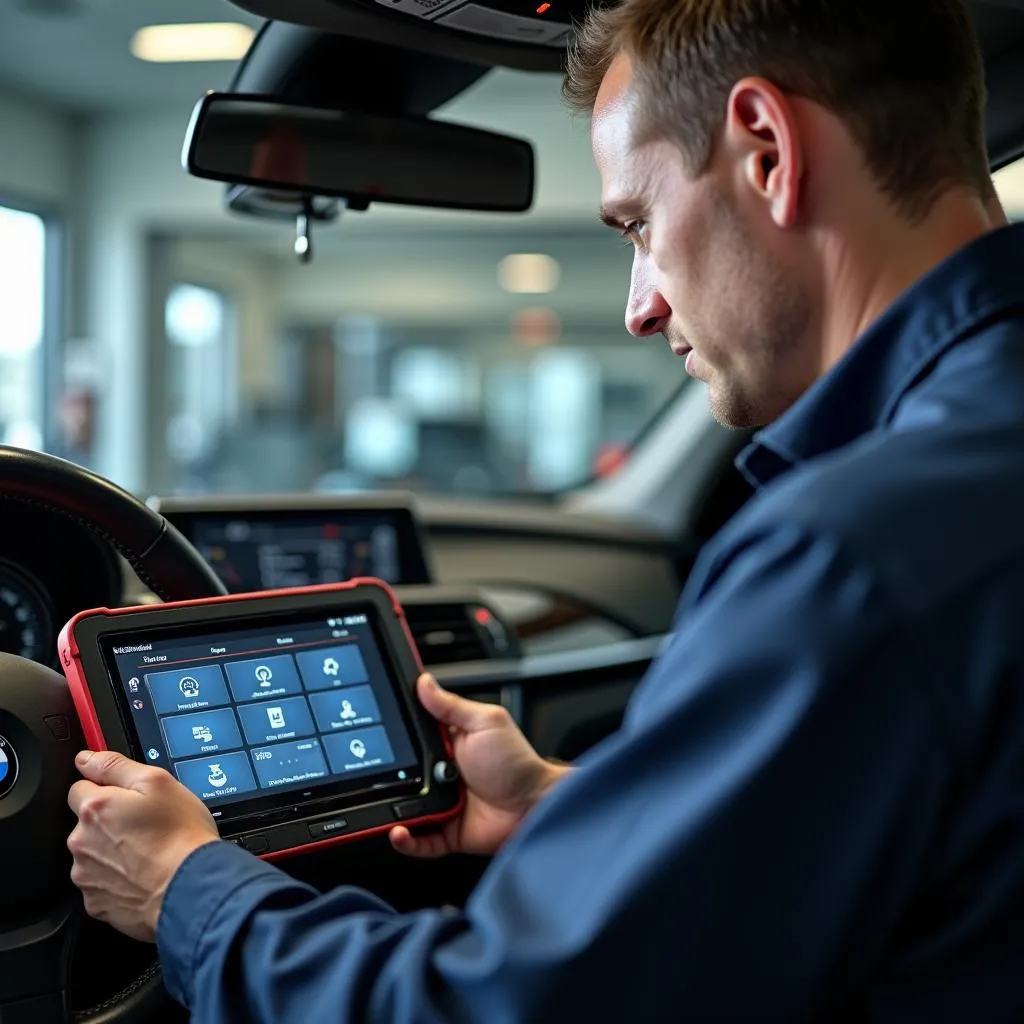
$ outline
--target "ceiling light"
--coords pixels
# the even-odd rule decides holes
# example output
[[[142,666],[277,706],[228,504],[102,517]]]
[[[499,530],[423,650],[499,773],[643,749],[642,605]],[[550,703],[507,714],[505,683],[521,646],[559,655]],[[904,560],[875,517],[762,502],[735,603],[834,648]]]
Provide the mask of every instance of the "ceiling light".
[[[244,24],[227,22],[221,23],[208,23],[151,25],[138,30],[132,40],[131,53],[140,60],[160,63],[240,60],[247,53],[255,34],[252,28]]]
[[[522,294],[540,294],[552,292],[557,288],[560,275],[560,267],[557,261],[549,256],[542,254],[521,253],[507,256],[500,263],[498,269],[498,278],[501,285],[506,291]]]
[[[993,178],[999,198],[1007,214],[1011,219],[1020,217],[1024,210],[1024,162],[1018,161],[1007,166],[994,174]]]

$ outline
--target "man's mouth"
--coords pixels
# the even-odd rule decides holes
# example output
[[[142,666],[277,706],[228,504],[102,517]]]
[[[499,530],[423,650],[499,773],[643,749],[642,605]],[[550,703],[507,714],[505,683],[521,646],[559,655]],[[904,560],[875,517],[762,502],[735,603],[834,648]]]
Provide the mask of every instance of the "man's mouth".
[[[669,342],[672,351],[676,356],[685,357],[692,351],[691,346],[681,342]]]

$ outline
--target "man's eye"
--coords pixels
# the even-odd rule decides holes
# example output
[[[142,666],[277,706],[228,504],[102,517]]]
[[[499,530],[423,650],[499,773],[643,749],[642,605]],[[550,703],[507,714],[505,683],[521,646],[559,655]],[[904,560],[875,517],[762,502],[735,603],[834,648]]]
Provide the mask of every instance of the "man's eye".
[[[623,233],[623,237],[632,244],[636,246],[643,245],[647,227],[646,222],[638,220],[629,223],[624,226]]]

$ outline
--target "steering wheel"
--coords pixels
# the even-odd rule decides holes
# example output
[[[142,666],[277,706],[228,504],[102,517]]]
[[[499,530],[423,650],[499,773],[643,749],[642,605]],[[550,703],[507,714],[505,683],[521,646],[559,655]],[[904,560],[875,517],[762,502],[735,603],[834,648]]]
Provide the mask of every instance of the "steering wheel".
[[[44,665],[0,653],[0,1018],[4,1024],[62,1024],[73,1019],[80,1024],[130,1024],[150,1018],[164,997],[157,963],[102,1005],[72,1016],[67,997],[74,939],[84,911],[71,881],[66,839],[75,822],[67,805],[67,792],[78,776],[73,759],[84,743],[65,679]],[[100,476],[63,460],[27,451],[0,447],[0,502],[14,502],[49,511],[73,521],[118,551],[129,563],[141,581],[164,601],[225,594],[223,584],[188,541],[155,511]]]

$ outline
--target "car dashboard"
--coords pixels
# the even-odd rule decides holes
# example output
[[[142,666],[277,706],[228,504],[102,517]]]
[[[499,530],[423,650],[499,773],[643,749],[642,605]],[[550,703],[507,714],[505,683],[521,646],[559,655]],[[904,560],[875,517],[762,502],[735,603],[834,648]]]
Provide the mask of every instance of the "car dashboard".
[[[423,662],[446,686],[473,698],[504,705],[545,756],[571,760],[617,727],[630,692],[664,641],[681,582],[673,562],[651,537],[625,536],[621,527],[592,526],[589,537],[573,524],[552,529],[558,518],[548,510],[524,509],[481,518],[478,507],[459,509],[449,501],[424,507],[412,495],[391,492],[345,496],[312,496],[151,499],[150,503],[193,543],[231,591],[238,592],[333,582],[362,575],[378,576],[396,588]],[[156,600],[138,584],[134,601]]]
[[[656,536],[619,524],[523,505],[485,506],[444,501],[422,502],[409,495],[388,492],[379,494],[217,498],[158,498],[149,502],[191,541],[231,591],[240,592],[331,582],[362,575],[380,576],[396,588],[424,663],[446,685],[470,697],[504,705],[544,755],[571,760],[617,728],[630,693],[665,640],[691,559]],[[4,501],[0,521],[0,648],[55,667],[56,634],[69,617],[86,608],[125,606],[159,601],[109,547],[74,521],[29,505]]]
[[[238,592],[334,582],[372,574],[395,587],[425,666],[446,686],[475,699],[502,704],[546,757],[572,760],[620,725],[628,697],[665,639],[688,563],[661,540],[624,526],[527,506],[482,507],[478,504],[421,501],[408,494],[388,493],[336,496],[153,498],[149,503],[181,531],[214,568],[229,591]],[[125,565],[124,604],[156,602]]]

